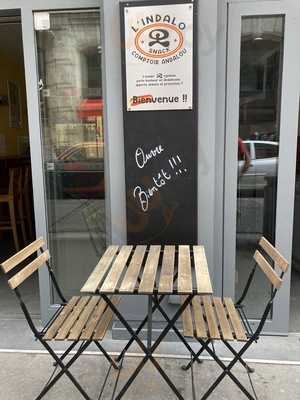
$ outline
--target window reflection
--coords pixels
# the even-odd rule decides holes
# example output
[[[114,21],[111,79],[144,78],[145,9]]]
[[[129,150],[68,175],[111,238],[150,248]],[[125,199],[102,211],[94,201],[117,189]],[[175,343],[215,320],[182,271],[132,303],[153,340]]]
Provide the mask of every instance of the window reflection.
[[[271,242],[275,242],[276,207],[278,166],[281,87],[284,20],[283,16],[242,17],[241,55],[240,74],[240,102],[238,144],[238,183],[237,200],[236,279],[236,297],[240,296],[243,287],[253,265],[252,259],[258,239],[264,234]],[[268,296],[266,283],[262,275],[258,271],[252,292],[253,297],[248,299],[248,312],[250,317],[255,318],[259,317]]]
[[[105,211],[104,156],[103,110],[101,70],[100,16],[98,11],[72,11],[70,12],[50,12],[50,30],[36,31],[40,79],[39,84],[41,113],[43,130],[44,158],[48,222],[49,243],[56,274],[66,297],[77,293],[92,269],[96,264],[106,245]]]

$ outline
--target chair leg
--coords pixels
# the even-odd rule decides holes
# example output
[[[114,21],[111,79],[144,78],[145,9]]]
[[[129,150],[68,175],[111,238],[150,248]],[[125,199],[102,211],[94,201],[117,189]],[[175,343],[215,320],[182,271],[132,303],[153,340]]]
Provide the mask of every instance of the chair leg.
[[[45,395],[56,383],[64,374],[68,376],[71,381],[86,400],[91,400],[91,399],[84,390],[74,377],[69,370],[71,366],[92,342],[86,342],[82,344],[75,355],[70,359],[68,363],[64,364],[51,347],[46,342],[41,339],[39,340],[49,353],[54,359],[57,364],[61,367],[61,371],[47,384],[41,392],[36,398],[35,400],[41,400]]]
[[[231,351],[233,355],[238,357],[239,361],[249,373],[254,373],[255,371],[255,369],[249,366],[242,358],[238,356],[238,352],[228,343],[225,341],[223,341],[223,342],[227,348]]]
[[[196,355],[192,357],[188,364],[187,365],[183,365],[181,368],[186,371],[191,367],[192,367],[193,363],[197,360],[197,361],[199,360],[199,356],[202,354],[206,347],[202,346]],[[208,346],[211,341],[210,339],[205,342]]]
[[[214,352],[206,345],[204,341],[198,338],[198,342],[205,347],[207,351],[217,363],[223,370],[223,373],[219,375],[219,376],[206,392],[201,398],[201,400],[206,400],[215,389],[219,385],[226,375],[231,378],[245,395],[251,400],[256,400],[241,383],[232,373],[231,370],[236,363],[250,346],[254,340],[251,340],[245,344],[243,348],[238,352],[236,357],[234,357],[232,361],[226,366]]]
[[[76,342],[76,341],[72,343],[63,354],[59,357],[62,362],[68,355],[71,351],[77,344],[78,342]],[[53,364],[54,368],[55,367],[59,364],[55,361]]]
[[[11,199],[9,201],[9,208],[10,218],[12,229],[14,241],[15,247],[17,252],[20,250],[19,243],[18,237],[16,220],[15,211],[14,201],[15,200]]]
[[[114,369],[118,370],[119,368],[119,367],[114,360],[110,357],[106,351],[100,344],[98,341],[93,342],[95,343],[98,348],[105,357],[113,367]]]

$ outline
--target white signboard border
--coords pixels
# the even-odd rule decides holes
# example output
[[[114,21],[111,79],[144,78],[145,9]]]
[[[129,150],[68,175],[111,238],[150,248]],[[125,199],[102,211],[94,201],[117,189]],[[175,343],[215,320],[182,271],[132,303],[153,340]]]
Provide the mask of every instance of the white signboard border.
[[[141,5],[136,6],[132,3],[124,8],[125,69],[126,73],[126,111],[132,111],[193,110],[193,70],[194,52],[193,48],[194,18],[194,4],[190,2],[169,2],[165,4]]]

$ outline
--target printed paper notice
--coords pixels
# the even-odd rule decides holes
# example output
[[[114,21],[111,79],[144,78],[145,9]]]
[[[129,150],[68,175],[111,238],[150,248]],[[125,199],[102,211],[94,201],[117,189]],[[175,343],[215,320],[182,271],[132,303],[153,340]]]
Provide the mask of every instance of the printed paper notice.
[[[50,16],[49,12],[37,12],[35,13],[34,14],[34,26],[36,31],[50,30]]]
[[[125,31],[127,105],[127,111],[168,110],[192,109],[193,103],[193,3],[173,4],[154,6],[125,7],[124,11]]]

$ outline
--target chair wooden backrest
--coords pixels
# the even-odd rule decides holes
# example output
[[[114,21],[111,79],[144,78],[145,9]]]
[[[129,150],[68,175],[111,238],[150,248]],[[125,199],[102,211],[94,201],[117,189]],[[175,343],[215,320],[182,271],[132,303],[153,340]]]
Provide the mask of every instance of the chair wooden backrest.
[[[254,259],[262,271],[273,286],[277,289],[281,287],[283,275],[287,270],[289,266],[288,262],[281,254],[266,238],[262,237],[259,242],[259,245],[264,251],[274,264],[278,266],[282,272],[281,272],[280,276],[267,260],[263,254],[258,250],[254,253]]]
[[[28,191],[29,187],[29,167],[27,166],[25,166],[24,177],[23,191],[25,194]]]
[[[268,302],[266,306],[259,324],[254,334],[255,341],[258,338],[262,330],[272,308],[273,302],[278,290],[282,284],[283,277],[289,266],[288,262],[281,254],[266,238],[262,237],[259,242],[259,246],[266,255],[267,259],[260,250],[255,251],[254,258],[255,264],[252,270],[246,283],[245,287],[241,296],[236,303],[236,307],[241,307],[247,295],[255,273],[257,266],[259,266],[261,270],[265,275],[268,280],[272,285],[272,292]],[[270,259],[271,263],[280,268],[281,272],[282,273],[278,274],[275,268],[273,268],[267,258]]]
[[[274,262],[274,263],[278,265],[282,271],[286,272],[288,270],[289,264],[288,262],[281,254],[266,238],[262,237],[259,242],[260,247],[263,248],[263,249]]]
[[[14,183],[15,179],[15,168],[10,168],[9,171],[9,180],[8,195],[13,198],[14,191],[15,185]]]
[[[11,277],[9,278],[8,283],[11,289],[16,289],[20,285],[36,271],[50,259],[50,255],[48,250],[44,251],[43,252],[42,248],[45,243],[44,238],[39,238],[17,253],[5,261],[1,264],[1,268],[5,274],[10,272],[28,258],[34,255],[38,250],[42,251],[40,255],[35,255],[34,259],[25,265],[21,267],[21,269]]]
[[[20,167],[14,167],[9,169],[9,180],[8,195],[13,198],[16,199],[21,195],[23,189],[23,185],[22,168]]]

